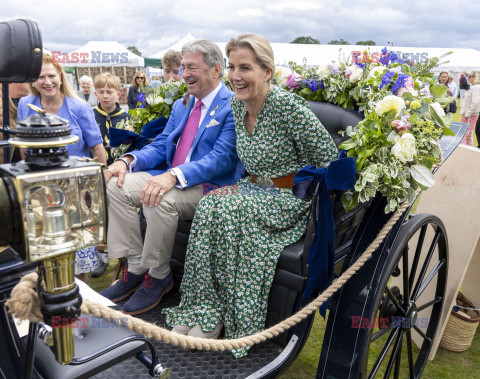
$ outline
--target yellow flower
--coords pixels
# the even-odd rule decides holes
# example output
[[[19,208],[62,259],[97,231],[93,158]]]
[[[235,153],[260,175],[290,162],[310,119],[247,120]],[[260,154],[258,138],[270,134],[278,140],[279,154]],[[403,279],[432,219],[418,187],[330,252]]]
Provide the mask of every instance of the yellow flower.
[[[416,100],[410,103],[410,107],[412,110],[416,110],[420,108],[421,106],[421,105],[420,101]]]
[[[404,110],[406,106],[405,101],[401,98],[393,95],[389,95],[384,98],[376,104],[376,108],[375,109],[377,114],[382,115],[392,110],[396,110],[396,116],[398,116],[403,108]]]

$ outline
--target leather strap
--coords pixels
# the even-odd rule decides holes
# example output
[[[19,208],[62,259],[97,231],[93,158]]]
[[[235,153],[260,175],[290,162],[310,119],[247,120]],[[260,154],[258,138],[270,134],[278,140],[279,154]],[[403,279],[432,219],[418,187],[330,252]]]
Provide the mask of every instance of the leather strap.
[[[266,186],[270,186],[280,188],[292,188],[293,186],[295,174],[291,174],[283,177],[275,178],[266,178],[256,175],[251,174],[251,178],[252,182],[259,185]]]

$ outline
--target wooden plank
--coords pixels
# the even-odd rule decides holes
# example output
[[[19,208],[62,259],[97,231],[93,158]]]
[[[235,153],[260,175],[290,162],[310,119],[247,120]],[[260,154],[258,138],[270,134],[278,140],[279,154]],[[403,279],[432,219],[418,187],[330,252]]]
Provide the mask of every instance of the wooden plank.
[[[445,304],[442,312],[440,324],[429,359],[433,359],[444,331],[447,319],[454,304],[456,296],[462,285],[463,279],[467,278],[463,284],[466,297],[470,297],[476,306],[480,305],[480,294],[478,290],[480,283],[480,249],[478,245],[480,230],[480,179],[480,150],[466,145],[460,145],[451,156],[440,168],[435,174],[435,185],[423,193],[415,213],[429,213],[437,215],[443,222],[447,230],[449,250],[449,265]],[[436,296],[427,289],[422,296],[427,299],[432,299]],[[468,269],[471,259],[474,264]]]

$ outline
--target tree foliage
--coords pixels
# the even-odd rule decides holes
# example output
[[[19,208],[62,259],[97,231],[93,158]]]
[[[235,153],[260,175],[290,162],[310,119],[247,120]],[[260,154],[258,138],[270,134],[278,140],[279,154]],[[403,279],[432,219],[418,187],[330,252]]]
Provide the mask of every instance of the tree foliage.
[[[349,42],[345,40],[343,38],[339,40],[332,40],[329,42],[327,43],[330,45],[349,45]]]
[[[364,41],[359,41],[355,44],[358,45],[374,46],[377,44],[373,41],[371,40],[368,40]]]
[[[310,36],[299,36],[289,43],[296,44],[320,44],[320,41]]]
[[[128,46],[127,49],[128,50],[133,53],[137,55],[142,56],[142,53],[134,46]]]

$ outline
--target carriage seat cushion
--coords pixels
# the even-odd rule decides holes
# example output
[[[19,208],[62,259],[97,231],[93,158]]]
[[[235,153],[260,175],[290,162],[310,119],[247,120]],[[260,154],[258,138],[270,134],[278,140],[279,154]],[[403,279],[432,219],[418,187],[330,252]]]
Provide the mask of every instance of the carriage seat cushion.
[[[349,138],[346,134],[342,135],[338,133],[341,131],[345,131],[348,126],[355,126],[364,118],[355,112],[333,104],[319,102],[307,101],[312,111],[321,122],[329,133],[337,146],[341,143]]]

